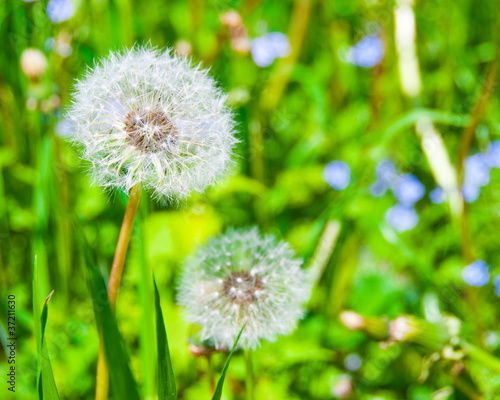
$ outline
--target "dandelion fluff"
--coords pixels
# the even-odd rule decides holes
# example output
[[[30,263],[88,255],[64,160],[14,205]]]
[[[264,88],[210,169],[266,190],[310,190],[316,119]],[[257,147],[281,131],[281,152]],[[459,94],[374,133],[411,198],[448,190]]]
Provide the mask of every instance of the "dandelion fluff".
[[[202,192],[224,175],[231,163],[232,149],[235,143],[232,115],[225,105],[226,96],[217,88],[214,80],[200,66],[193,66],[189,60],[178,56],[169,50],[164,51],[148,48],[135,48],[123,53],[112,53],[87,73],[76,85],[72,106],[67,116],[75,123],[74,141],[84,147],[84,156],[92,163],[91,174],[95,182],[104,187],[118,188],[127,192],[134,186],[140,184],[160,200],[176,200],[185,198],[192,192]]]
[[[201,326],[202,339],[212,339],[217,347],[231,348],[242,326],[246,324],[238,345],[243,348],[256,348],[262,338],[273,342],[278,336],[290,333],[296,326],[303,313],[302,304],[308,297],[305,272],[300,268],[302,261],[294,257],[294,252],[286,242],[279,242],[271,235],[262,236],[256,228],[248,230],[229,229],[224,235],[213,238],[186,261],[180,285],[178,298],[179,304],[185,307],[188,320]]]

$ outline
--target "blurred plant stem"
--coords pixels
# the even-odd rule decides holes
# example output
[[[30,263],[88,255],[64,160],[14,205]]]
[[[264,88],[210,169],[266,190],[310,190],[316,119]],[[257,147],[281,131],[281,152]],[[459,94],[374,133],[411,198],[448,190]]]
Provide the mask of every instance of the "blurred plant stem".
[[[97,368],[96,381],[96,391],[95,400],[105,400],[108,398],[109,384],[109,374],[104,354],[103,343],[102,335],[100,335],[100,342],[99,347]]]
[[[500,359],[492,355],[486,351],[466,341],[462,340],[460,343],[462,348],[467,352],[468,357],[478,362],[478,363],[487,367],[492,371],[500,375]]]
[[[307,28],[309,21],[312,0],[296,0],[289,27],[288,34],[291,50],[288,56],[279,60],[267,84],[262,93],[261,100],[261,107],[266,111],[273,111],[278,104],[289,81],[296,62],[300,54],[306,33]]]
[[[37,171],[39,171],[35,188],[34,195],[33,209],[37,218],[36,229],[32,244],[33,258],[36,256],[39,273],[39,280],[41,293],[49,293],[51,284],[50,279],[50,273],[46,240],[49,221],[49,201],[50,197],[49,192],[50,173],[53,162],[53,139],[49,135],[40,139],[39,143],[41,144],[42,150],[37,156]]]
[[[252,177],[260,182],[264,182],[264,155],[263,132],[262,125],[258,119],[252,119],[249,124],[250,166],[250,171]]]
[[[462,134],[462,138],[457,160],[458,186],[461,187],[464,179],[464,161],[470,149],[475,133],[490,97],[495,88],[498,71],[498,65],[500,56],[500,52],[498,49],[496,56],[490,65],[486,80],[476,104],[474,105],[469,124],[465,128]],[[463,210],[460,223],[462,239],[462,251],[465,262],[469,264],[475,260],[472,237],[469,224],[467,208],[462,196],[461,198]]]
[[[243,5],[243,15],[248,15],[250,14],[258,7],[262,0],[246,0]]]
[[[463,131],[460,147],[457,160],[457,169],[459,177],[459,183],[463,183],[463,169],[464,161],[468,153],[477,128],[480,120],[485,110],[487,104],[495,88],[497,82],[498,66],[500,56],[500,52],[498,49],[494,60],[490,64],[486,79],[480,95],[475,104],[472,111],[470,121]]]
[[[253,366],[253,358],[252,360],[253,352],[250,350],[245,350],[244,353],[245,362],[246,370],[246,400],[255,400],[255,378]]]
[[[71,273],[70,269],[72,264],[71,261],[72,248],[71,231],[69,216],[69,186],[66,171],[63,166],[61,140],[62,139],[54,135],[54,152],[55,164],[54,177],[51,189],[54,193],[52,197],[53,203],[52,207],[60,212],[54,213],[54,217],[56,224],[56,235],[58,246],[57,253],[59,282],[65,300],[68,298],[68,277]],[[66,301],[62,304],[68,305]]]
[[[205,357],[207,361],[207,373],[210,387],[211,395],[213,395],[216,387],[216,383],[215,376],[212,359],[211,354],[209,354]]]
[[[2,282],[4,282],[5,287],[9,287],[9,275],[4,265],[8,263],[7,256],[8,252],[4,251],[10,247],[10,242],[9,227],[7,215],[7,205],[5,193],[4,182],[4,175],[3,168],[0,167],[0,236],[2,239],[0,242],[0,278]]]
[[[143,395],[147,398],[154,398],[156,389],[155,386],[155,333],[151,328],[154,324],[155,319],[153,307],[150,306],[155,302],[154,293],[154,286],[151,278],[153,274],[152,269],[147,260],[146,247],[144,236],[144,222],[147,214],[148,202],[143,200],[140,205],[137,220],[135,227],[136,231],[134,235],[136,244],[137,253],[137,263],[139,266],[140,274],[139,285],[138,285],[141,310],[141,338],[140,345],[142,361],[143,381]]]
[[[384,318],[374,317],[367,317],[352,311],[347,310],[340,313],[339,318],[343,325],[349,329],[355,331],[363,331],[377,340],[387,340],[389,336],[389,327],[388,323]]]
[[[131,189],[128,203],[120,232],[111,270],[108,286],[108,296],[110,305],[113,312],[115,311],[117,298],[123,270],[124,263],[129,243],[140,198],[141,188],[137,185]],[[96,391],[96,400],[104,400],[108,398],[109,382],[109,375],[104,356],[102,344],[102,338],[100,338],[100,343],[97,368]]]
[[[476,392],[473,386],[468,382],[458,376],[456,376],[453,380],[453,385],[469,399],[472,400],[484,400],[483,396]]]
[[[336,244],[341,228],[341,224],[338,220],[332,219],[327,222],[324,228],[315,251],[308,264],[307,268],[309,283],[309,287],[312,291],[316,287],[322,275],[335,248]]]
[[[250,119],[249,130],[250,164],[250,168],[252,176],[259,181],[264,182],[264,154],[263,135],[269,122],[270,113],[272,113],[278,104],[290,79],[293,70],[301,51],[308,25],[312,0],[296,0],[289,26],[288,34],[291,50],[288,56],[279,60],[262,92],[258,112],[258,118]]]
[[[460,190],[463,179],[463,163],[468,151],[480,118],[493,89],[497,74],[498,50],[497,55],[489,70],[488,76],[481,95],[473,110],[470,120],[464,130],[461,147],[458,158],[456,171],[451,164],[448,153],[443,140],[430,119],[424,117],[417,121],[416,130],[421,139],[423,151],[428,161],[431,170],[438,185],[444,189],[447,195],[451,213],[454,218],[459,224],[461,235],[463,259],[467,263],[474,261],[474,254],[471,235],[464,202]],[[401,0],[395,8],[395,23],[396,51],[398,58],[402,91],[407,96],[413,99],[415,104],[420,104],[422,85],[420,74],[418,57],[416,49],[416,34],[415,17],[411,1]]]
[[[381,63],[372,68],[370,84],[371,84],[370,93],[370,105],[371,115],[370,128],[376,127],[379,123],[380,117],[380,110],[383,99],[382,98],[382,81],[384,70],[383,64]]]
[[[325,305],[330,316],[336,317],[340,312],[343,307],[351,285],[356,266],[358,254],[360,246],[360,239],[351,231],[343,244],[342,249],[339,253],[338,257],[333,257],[330,259],[329,268],[331,275],[331,282],[329,286],[329,300]]]
[[[190,15],[192,44],[194,44],[195,50],[198,53],[204,54],[203,48],[201,48],[201,40],[203,33],[203,19],[205,11],[205,7],[204,0],[189,0],[189,5]]]
[[[134,14],[133,10],[134,8],[131,0],[115,0],[118,14],[118,20],[119,22],[118,26],[120,41],[120,45],[130,46],[134,45],[135,38],[134,25]]]

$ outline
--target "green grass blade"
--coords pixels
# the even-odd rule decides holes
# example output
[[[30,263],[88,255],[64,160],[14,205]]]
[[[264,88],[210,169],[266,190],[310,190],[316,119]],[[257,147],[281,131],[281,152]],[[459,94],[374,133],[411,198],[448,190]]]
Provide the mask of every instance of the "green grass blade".
[[[154,398],[157,392],[156,375],[156,342],[155,331],[153,328],[155,321],[155,309],[151,306],[155,300],[154,288],[152,276],[152,269],[148,261],[145,239],[144,224],[144,220],[147,213],[147,203],[146,199],[142,199],[139,205],[139,211],[135,221],[134,242],[136,262],[139,269],[139,278],[138,287],[140,311],[141,315],[140,324],[140,351],[143,374],[142,390],[142,395],[146,398]]]
[[[32,294],[33,308],[34,327],[34,331],[37,342],[38,359],[41,360],[41,346],[42,342],[41,327],[41,320],[40,307],[39,292],[38,275],[37,258],[35,255],[33,266]],[[37,387],[38,385],[38,375],[37,377]]]
[[[160,299],[154,276],[153,278],[155,293],[156,326],[158,363],[158,400],[177,400],[177,395],[175,381],[170,355],[166,331],[162,312],[160,303]]]
[[[115,399],[140,400],[138,388],[129,366],[129,358],[127,353],[114,316],[109,305],[106,287],[103,278],[99,272],[94,266],[87,253],[87,265],[90,271],[89,283],[92,295],[95,316],[99,330],[102,334],[104,346],[104,351],[109,371],[110,382]]]
[[[240,332],[237,337],[232,349],[228,357],[224,366],[220,377],[217,383],[216,388],[213,395],[212,400],[219,400],[221,399],[223,386],[227,370],[228,369],[231,358],[237,346],[238,342],[245,327],[245,324],[240,331]]]
[[[48,302],[53,294],[53,290],[45,300],[40,318],[41,338],[41,352],[40,369],[38,383],[38,387],[39,399],[54,400],[60,399],[55,382],[45,339],[45,330],[48,314]]]

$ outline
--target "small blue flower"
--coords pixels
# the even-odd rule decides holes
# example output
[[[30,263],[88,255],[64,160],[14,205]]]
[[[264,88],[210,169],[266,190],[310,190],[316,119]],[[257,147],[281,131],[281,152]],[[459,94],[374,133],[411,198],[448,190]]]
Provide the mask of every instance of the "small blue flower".
[[[75,8],[70,0],[50,0],[47,5],[47,14],[49,18],[53,23],[57,23],[65,21],[73,17],[75,13]]]
[[[493,281],[495,288],[495,293],[499,298],[500,296],[500,275],[498,275],[494,277]]]
[[[375,175],[377,179],[382,181],[382,182],[386,183],[390,186],[397,177],[397,171],[395,166],[392,160],[388,159],[384,159],[378,163],[375,169]]]
[[[484,286],[490,282],[490,276],[488,270],[488,266],[485,261],[481,260],[476,260],[469,265],[463,268],[462,273],[462,277],[466,284],[470,286],[476,287],[480,287]]]
[[[418,179],[415,175],[411,174],[401,174],[397,179],[392,190],[394,195],[398,201],[402,204],[406,206],[412,206],[422,198],[425,194],[425,187]]]
[[[490,167],[500,168],[500,140],[495,140],[489,143],[487,150],[486,157],[487,162]]]
[[[485,186],[489,183],[490,179],[490,166],[488,165],[487,158],[483,153],[477,153],[477,154],[467,157],[464,162],[464,182],[470,184],[480,187]]]
[[[419,217],[414,208],[406,206],[402,204],[397,203],[386,211],[385,216],[386,222],[398,232],[404,232],[412,229],[416,227],[419,221]]]
[[[478,198],[480,194],[480,188],[477,186],[472,184],[466,183],[464,183],[462,187],[462,193],[464,201],[468,203],[472,203],[476,201]]]
[[[384,196],[389,188],[389,185],[385,182],[381,180],[376,180],[378,181],[373,182],[370,187],[370,192],[373,197],[380,197]]]
[[[380,63],[383,59],[385,50],[383,41],[381,39],[378,35],[369,35],[364,37],[357,43],[349,49],[347,57],[351,64],[365,68],[371,68]]]
[[[288,37],[284,34],[279,32],[272,32],[254,39],[251,41],[250,49],[253,60],[258,67],[266,67],[272,64],[276,58],[281,58],[287,56],[290,51],[290,45]]]
[[[59,121],[58,121],[55,126],[55,131],[56,133],[59,137],[68,138],[72,137],[75,131],[75,124],[72,120],[68,119],[63,119]]]
[[[430,192],[429,197],[432,203],[437,204],[443,204],[446,199],[446,193],[441,187],[437,186],[435,189]]]
[[[334,189],[339,191],[343,190],[349,186],[351,178],[351,169],[349,165],[343,161],[338,160],[328,163],[324,169],[324,180]]]

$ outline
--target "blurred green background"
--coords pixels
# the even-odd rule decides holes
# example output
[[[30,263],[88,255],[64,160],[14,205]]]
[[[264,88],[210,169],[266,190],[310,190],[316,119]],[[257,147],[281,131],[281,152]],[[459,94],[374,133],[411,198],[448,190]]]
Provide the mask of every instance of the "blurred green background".
[[[264,345],[255,352],[256,399],[500,399],[500,337],[496,273],[500,274],[499,235],[500,173],[495,163],[494,140],[500,138],[497,66],[498,4],[497,0],[424,0],[395,2],[387,0],[176,0],[95,0],[39,1],[0,0],[0,302],[1,339],[5,347],[7,294],[17,296],[17,393],[9,397],[6,380],[7,366],[5,353],[0,354],[0,399],[36,399],[37,355],[31,297],[32,267],[36,255],[40,273],[40,296],[45,298],[53,288],[46,336],[57,386],[63,399],[93,399],[99,341],[76,228],[81,226],[104,275],[108,276],[127,198],[90,185],[85,163],[68,141],[72,125],[63,119],[73,83],[96,59],[137,43],[171,48],[205,65],[227,93],[238,124],[237,168],[226,182],[177,206],[163,207],[143,197],[125,268],[117,310],[117,321],[130,351],[132,367],[144,398],[155,398],[154,342],[150,296],[143,278],[153,269],[158,283],[180,399],[209,399],[209,371],[219,372],[227,355],[216,353],[209,361],[191,356],[187,341],[196,331],[185,322],[175,300],[177,278],[182,260],[200,243],[229,226],[257,226],[290,242],[317,283],[305,317],[292,335]],[[425,185],[425,195],[398,214],[387,211],[400,200],[392,181],[386,194],[374,193],[375,171],[383,159],[391,159],[399,174],[411,174]],[[486,160],[489,180],[481,186],[479,197],[464,203],[451,178],[463,179],[463,158],[477,153]],[[226,399],[244,399],[245,373],[243,357],[237,353],[231,364],[223,393]],[[274,57],[267,42],[253,40],[278,31],[288,36],[289,49]],[[431,201],[429,194],[438,186],[448,186],[448,201]],[[351,171],[339,170],[340,178],[324,167],[334,160],[343,160]],[[469,175],[485,174],[485,167],[472,165]],[[352,47],[367,36],[376,42]],[[336,190],[335,178],[349,181]],[[463,268],[477,260],[485,260],[467,271]],[[403,190],[422,190],[411,184]]]

